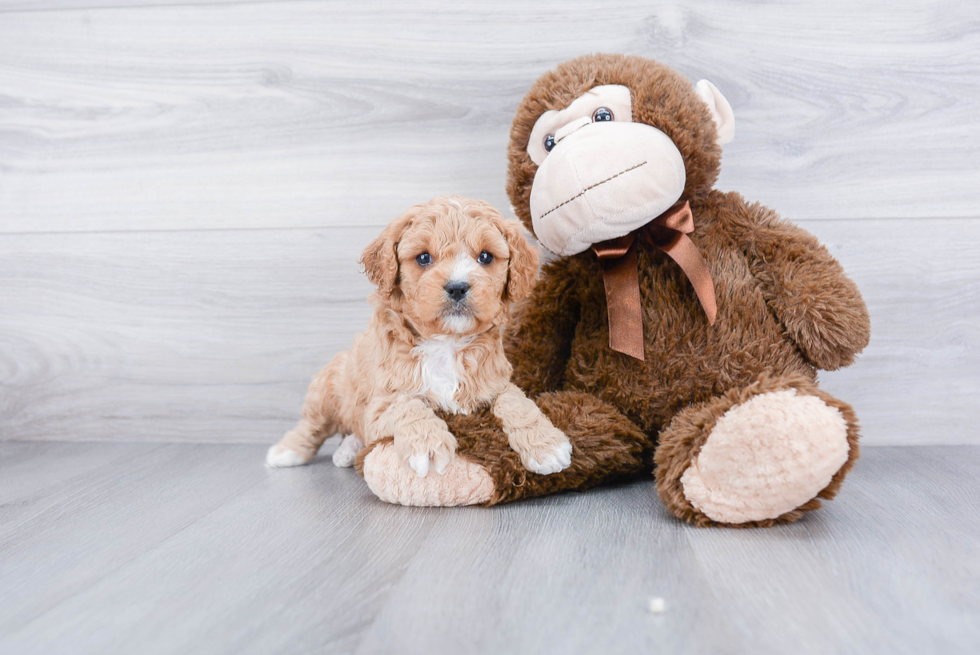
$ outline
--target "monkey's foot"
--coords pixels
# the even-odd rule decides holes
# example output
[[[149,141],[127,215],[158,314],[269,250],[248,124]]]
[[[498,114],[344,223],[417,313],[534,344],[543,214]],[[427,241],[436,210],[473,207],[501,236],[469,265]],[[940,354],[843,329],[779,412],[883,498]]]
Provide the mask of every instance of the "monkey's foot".
[[[725,395],[679,413],[663,433],[657,455],[658,492],[669,509],[679,516],[704,526],[714,523],[736,525],[766,525],[799,519],[805,511],[821,507],[818,498],[832,498],[857,454],[857,424],[850,407],[815,388],[808,380],[792,387],[784,381],[766,380],[747,389]]]

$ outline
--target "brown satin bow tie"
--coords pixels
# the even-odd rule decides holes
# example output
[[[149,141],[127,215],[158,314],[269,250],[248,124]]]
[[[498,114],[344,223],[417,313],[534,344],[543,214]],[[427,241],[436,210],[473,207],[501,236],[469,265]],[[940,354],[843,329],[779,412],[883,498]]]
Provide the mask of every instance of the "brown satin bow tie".
[[[655,246],[673,259],[689,278],[711,325],[715,322],[717,311],[714,287],[708,268],[693,242],[688,236],[694,229],[693,215],[687,200],[676,204],[649,223],[625,236],[595,244],[591,247],[602,264],[610,333],[609,342],[611,349],[644,361],[644,344],[635,241],[638,234],[645,231]]]

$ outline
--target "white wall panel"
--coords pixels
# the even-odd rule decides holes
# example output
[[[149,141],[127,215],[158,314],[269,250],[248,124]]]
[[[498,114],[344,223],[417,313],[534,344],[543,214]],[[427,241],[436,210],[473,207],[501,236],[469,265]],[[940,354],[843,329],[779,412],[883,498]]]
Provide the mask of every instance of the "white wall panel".
[[[854,403],[865,425],[867,443],[978,443],[977,290],[980,276],[980,5],[935,0],[887,2],[514,2],[257,2],[0,0],[0,439],[270,441],[293,420],[309,377],[366,323],[368,286],[355,265],[358,252],[383,225],[410,204],[446,192],[485,198],[505,210],[505,146],[514,108],[535,77],[560,61],[592,51],[637,53],[666,61],[693,79],[709,76],[731,99],[739,123],[718,185],[763,202],[821,236],[861,285],[873,314],[873,343],[853,368],[822,376],[828,390]]]

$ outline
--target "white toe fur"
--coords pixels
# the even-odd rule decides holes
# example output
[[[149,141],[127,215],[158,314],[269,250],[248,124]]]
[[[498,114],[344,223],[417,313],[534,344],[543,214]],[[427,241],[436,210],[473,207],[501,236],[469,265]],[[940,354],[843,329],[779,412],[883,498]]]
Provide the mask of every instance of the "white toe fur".
[[[571,465],[572,445],[569,440],[568,442],[566,436],[566,441],[559,446],[557,455],[563,469]]]
[[[298,453],[291,450],[287,449],[277,443],[268,450],[266,458],[266,465],[275,468],[300,466],[308,463],[308,460]]]
[[[713,520],[733,524],[775,518],[804,504],[823,490],[848,459],[847,423],[838,409],[829,406],[816,396],[797,394],[795,388],[758,395],[730,409],[720,417],[700,452],[681,478],[685,496],[699,510]]]
[[[343,438],[342,442],[333,455],[332,460],[335,466],[340,467],[350,467],[354,465],[358,452],[363,448],[363,444],[359,438],[354,435],[348,435]]]
[[[418,455],[414,455],[409,458],[409,465],[418,477],[426,477],[429,470],[429,458],[428,454],[420,454]]]
[[[556,457],[546,457],[541,461],[534,459],[528,460],[526,468],[535,473],[542,475],[547,475],[558,472],[562,469]]]
[[[569,466],[571,462],[572,444],[566,439],[564,442],[556,444],[551,450],[538,458],[529,458],[525,467],[533,472],[544,475],[560,472]]]

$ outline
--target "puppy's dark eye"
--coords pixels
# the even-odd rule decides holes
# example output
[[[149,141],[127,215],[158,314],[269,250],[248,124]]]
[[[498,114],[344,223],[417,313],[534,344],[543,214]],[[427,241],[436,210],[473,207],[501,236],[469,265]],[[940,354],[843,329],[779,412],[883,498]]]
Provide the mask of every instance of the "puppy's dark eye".
[[[486,251],[482,251],[477,258],[479,263],[485,265],[489,265],[494,260],[494,256],[490,253]]]
[[[553,134],[550,134],[545,137],[544,142],[544,147],[547,152],[550,152],[554,148],[555,144],[555,139]]]
[[[594,112],[593,117],[593,122],[605,122],[612,121],[614,117],[612,111],[605,107],[600,107]]]
[[[417,264],[423,267],[427,266],[432,263],[432,259],[430,254],[426,252],[418,255],[415,259],[416,259]]]

